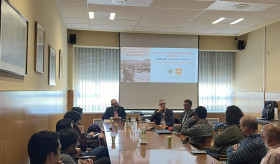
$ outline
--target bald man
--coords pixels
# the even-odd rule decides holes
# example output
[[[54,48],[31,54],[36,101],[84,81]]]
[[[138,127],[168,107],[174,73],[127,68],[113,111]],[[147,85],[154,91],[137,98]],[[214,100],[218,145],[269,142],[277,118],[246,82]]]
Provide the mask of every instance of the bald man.
[[[260,134],[258,134],[258,123],[255,117],[253,116],[245,116],[240,119],[240,128],[243,133],[246,137],[246,138],[241,141],[240,144],[237,144],[233,146],[230,146],[227,150],[227,155],[228,157],[227,164],[237,164],[241,163],[252,164],[259,164],[264,156],[266,155],[267,151],[266,147],[262,139]]]
[[[121,118],[122,119],[126,119],[126,114],[125,110],[121,105],[120,107],[116,99],[112,99],[111,102],[111,107],[106,108],[106,110],[102,117],[103,121],[105,119],[111,119],[109,118],[113,117],[113,119],[117,119]]]
[[[280,164],[280,126],[279,126],[276,124],[270,124],[263,126],[261,133],[262,137],[262,138],[266,146],[269,151],[266,156],[262,159],[261,164]]]

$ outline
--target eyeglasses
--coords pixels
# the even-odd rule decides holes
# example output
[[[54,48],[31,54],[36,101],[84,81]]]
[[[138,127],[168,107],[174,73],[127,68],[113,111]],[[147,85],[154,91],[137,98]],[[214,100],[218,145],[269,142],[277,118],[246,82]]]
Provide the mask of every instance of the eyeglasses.
[[[166,103],[161,103],[158,105],[166,105]]]
[[[113,103],[115,104],[111,104],[112,106],[119,105],[117,103]]]

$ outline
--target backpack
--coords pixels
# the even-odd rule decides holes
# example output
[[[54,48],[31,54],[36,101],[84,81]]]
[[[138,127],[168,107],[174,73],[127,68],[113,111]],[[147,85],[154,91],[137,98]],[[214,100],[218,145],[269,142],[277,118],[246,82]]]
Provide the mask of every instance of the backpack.
[[[262,113],[262,118],[265,118],[269,120],[274,119],[274,108],[276,108],[278,106],[276,101],[265,101],[264,103],[264,107]]]

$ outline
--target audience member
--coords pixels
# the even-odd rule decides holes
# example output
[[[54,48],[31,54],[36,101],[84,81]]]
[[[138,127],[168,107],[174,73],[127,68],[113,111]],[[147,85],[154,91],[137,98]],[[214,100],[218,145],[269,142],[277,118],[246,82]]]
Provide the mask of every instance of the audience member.
[[[275,124],[268,124],[263,127],[261,132],[262,138],[268,150],[268,152],[266,156],[262,159],[261,164],[280,164],[280,129],[279,125]]]
[[[182,128],[183,129],[184,129],[189,127],[189,123],[188,122],[190,118],[196,115],[194,109],[191,109],[192,105],[192,101],[188,99],[187,98],[184,102],[184,112],[180,114],[180,124],[178,125],[174,125],[173,131],[177,133],[180,133]]]
[[[74,124],[73,129],[77,131],[80,135],[79,140],[80,145],[78,146],[81,148],[82,152],[84,152],[86,151],[88,146],[87,143],[87,138],[85,133],[85,129],[82,125],[78,123],[81,119],[81,115],[77,112],[73,111],[68,111],[64,116],[64,118],[69,118],[73,120]],[[96,159],[99,159],[103,157],[109,157],[108,151],[107,147],[103,146],[100,146],[96,148],[89,151],[85,153],[84,154],[84,155],[91,156],[96,156]]]
[[[113,117],[113,119],[117,119],[121,118],[122,119],[126,119],[126,113],[123,107],[121,105],[120,107],[116,99],[112,99],[111,102],[111,107],[106,108],[106,110],[102,117],[103,121],[105,119],[111,119],[109,118]]]
[[[32,135],[28,143],[28,152],[30,160],[30,164],[61,164],[61,161],[59,161],[60,151],[61,147],[57,133],[49,131],[42,131]]]
[[[166,104],[164,100],[162,99],[160,100],[159,101],[159,109],[155,111],[153,115],[150,117],[150,121],[156,121],[154,122],[158,125],[160,125],[164,128],[171,126],[173,126],[174,122],[173,111],[167,108],[166,109]]]
[[[264,156],[266,155],[267,151],[266,146],[265,146],[260,134],[258,134],[258,123],[255,117],[253,116],[245,116],[241,118],[240,123],[240,128],[245,136],[247,137],[241,141],[240,144],[228,147],[227,152],[227,164],[235,164],[239,163],[254,164],[259,164]]]
[[[244,116],[243,111],[242,113],[241,109],[236,106],[232,105],[233,106],[228,106],[226,112],[226,117],[225,119],[226,123],[226,128],[219,131],[214,135],[213,140],[214,141],[212,147],[211,146],[210,150],[207,150],[208,154],[212,156],[219,154],[226,154],[226,151],[228,147],[238,143],[242,140],[244,139],[244,135],[241,130],[239,124],[240,119]]]
[[[56,124],[56,132],[58,132],[64,129],[73,129],[73,124],[75,123],[71,120],[73,119],[67,118],[66,118],[59,120]]]
[[[193,123],[195,124],[187,128],[185,128],[181,130],[181,134],[189,137],[189,142],[194,145],[196,146],[198,143],[202,143],[205,139],[205,137],[214,135],[213,134],[213,127],[208,121],[206,118],[207,116],[207,112],[206,108],[202,106],[198,106],[195,110],[196,116],[193,116],[191,119]]]

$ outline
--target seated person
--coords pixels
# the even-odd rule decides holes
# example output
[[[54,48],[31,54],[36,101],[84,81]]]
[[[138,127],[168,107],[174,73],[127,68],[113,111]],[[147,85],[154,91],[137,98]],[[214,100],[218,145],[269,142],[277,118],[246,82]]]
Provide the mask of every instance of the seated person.
[[[220,154],[226,154],[226,149],[230,146],[238,143],[242,140],[244,139],[244,135],[241,130],[239,124],[240,119],[244,116],[242,111],[241,110],[241,109],[236,106],[232,105],[233,106],[228,106],[226,112],[226,119],[225,117],[226,124],[227,126],[222,130],[213,135],[213,142],[214,140],[212,147],[209,149],[205,151],[207,151],[209,155],[214,156]]]
[[[187,123],[191,117],[195,116],[195,110],[191,109],[192,105],[192,101],[188,99],[187,98],[184,102],[184,112],[180,114],[180,123],[179,125],[177,124],[174,125],[173,131],[177,133],[180,133],[182,128],[186,128],[185,125],[186,127],[187,125],[187,129],[189,124]]]
[[[74,122],[69,118],[65,118],[60,120],[56,123],[56,131],[57,133],[62,130],[65,129],[73,129]]]
[[[261,164],[279,164],[280,162],[280,126],[276,124],[270,124],[263,126],[261,133],[262,137],[262,138],[269,151],[266,156],[262,159]]]
[[[164,128],[166,128],[174,125],[174,122],[173,111],[167,108],[166,109],[166,104],[164,100],[162,99],[160,100],[159,101],[159,109],[155,111],[153,115],[150,117],[150,121],[154,122],[154,120],[157,125],[161,125]]]
[[[106,108],[106,110],[102,117],[103,121],[105,119],[111,119],[109,118],[113,117],[113,119],[117,119],[121,118],[122,119],[126,119],[126,113],[123,107],[119,106],[117,101],[116,99],[112,99],[111,102],[111,107]]]
[[[181,134],[189,137],[189,143],[193,144],[195,147],[198,143],[202,143],[205,139],[205,137],[214,135],[213,134],[213,128],[206,118],[207,114],[207,111],[205,107],[201,106],[200,106],[195,109],[196,116],[192,117],[191,119],[194,124],[188,128],[185,128],[181,130]]]
[[[59,138],[61,142],[61,146],[60,159],[64,164],[79,164],[77,163],[84,164],[93,164],[93,162],[90,158],[83,160],[81,160],[77,161],[77,157],[79,156],[79,151],[77,151],[77,145],[79,144],[78,139],[79,141],[79,135],[75,130],[71,129],[64,129],[59,132]],[[109,164],[110,162],[109,158],[105,157],[95,161],[94,163],[97,164]]]
[[[74,127],[73,129],[77,131],[79,134],[80,135],[79,140],[80,145],[79,146],[84,153],[82,153],[82,155],[91,156],[96,156],[96,158],[97,160],[103,157],[109,157],[108,151],[107,147],[103,146],[100,146],[87,152],[86,151],[88,146],[87,142],[87,138],[85,132],[85,128],[81,125],[78,124],[81,118],[81,116],[78,112],[72,111],[68,111],[64,116],[64,118],[69,118],[74,122],[73,127]],[[62,119],[66,122],[68,122],[68,125],[64,127],[71,127],[71,122],[70,122],[65,119]],[[63,129],[58,125],[64,125],[61,123],[59,124],[60,121],[58,121],[57,125],[57,129]],[[64,124],[66,124],[65,122]]]
[[[247,137],[241,141],[240,144],[228,147],[227,152],[227,164],[236,164],[240,163],[253,164],[259,164],[264,156],[266,155],[267,151],[266,146],[265,146],[260,134],[258,134],[258,123],[255,117],[253,116],[245,116],[240,119],[240,128],[245,136]]]
[[[54,132],[48,131],[42,131],[32,135],[28,143],[28,152],[30,160],[30,164],[62,164],[62,163],[59,159],[61,146],[59,140],[58,134]]]

